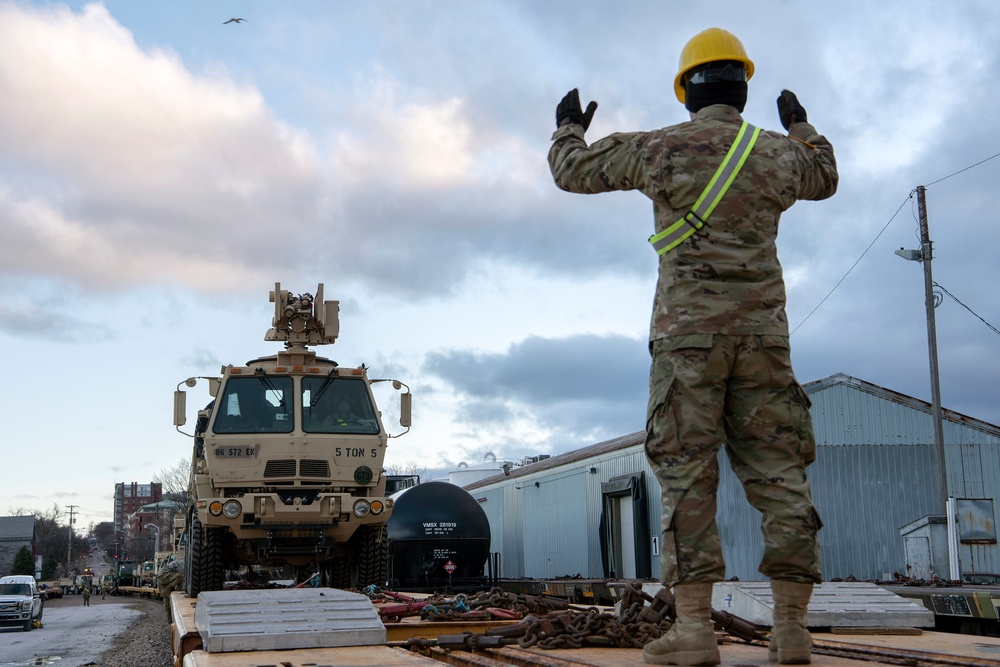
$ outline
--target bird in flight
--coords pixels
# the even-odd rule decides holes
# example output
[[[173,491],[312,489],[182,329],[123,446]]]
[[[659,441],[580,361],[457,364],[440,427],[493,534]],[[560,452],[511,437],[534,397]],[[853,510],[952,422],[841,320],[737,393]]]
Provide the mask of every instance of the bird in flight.
[[[246,21],[246,19],[240,18],[232,18],[223,23],[223,25],[234,22],[236,23],[240,23]]]

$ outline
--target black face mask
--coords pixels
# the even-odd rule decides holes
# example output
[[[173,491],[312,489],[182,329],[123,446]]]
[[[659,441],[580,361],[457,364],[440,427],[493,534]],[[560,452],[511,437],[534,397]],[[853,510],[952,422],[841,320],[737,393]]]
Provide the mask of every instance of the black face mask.
[[[739,112],[743,112],[747,99],[748,84],[743,81],[720,81],[720,82],[697,84],[687,83],[685,87],[685,107],[692,112],[696,112],[708,106],[716,104],[724,104],[736,108]]]

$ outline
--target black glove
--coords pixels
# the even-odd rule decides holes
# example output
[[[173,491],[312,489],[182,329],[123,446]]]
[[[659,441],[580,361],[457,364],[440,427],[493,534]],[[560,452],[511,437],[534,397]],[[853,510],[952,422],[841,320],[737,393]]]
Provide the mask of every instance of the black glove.
[[[783,127],[788,131],[793,123],[800,122],[807,122],[807,117],[806,110],[802,107],[794,93],[787,90],[783,90],[777,100],[777,105],[780,121]]]
[[[582,110],[578,90],[574,89],[567,93],[557,106],[556,113],[556,120],[557,128],[570,123],[582,125],[585,131],[589,128],[593,116],[598,106],[596,101],[590,101],[585,112]]]

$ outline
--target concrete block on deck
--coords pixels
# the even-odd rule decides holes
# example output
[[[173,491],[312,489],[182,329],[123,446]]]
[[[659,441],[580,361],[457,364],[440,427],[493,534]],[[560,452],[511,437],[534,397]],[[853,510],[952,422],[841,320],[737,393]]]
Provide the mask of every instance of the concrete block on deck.
[[[934,614],[914,601],[894,594],[871,583],[861,582],[825,582],[814,587],[808,610],[807,623],[809,627],[883,627],[887,628],[906,627],[933,627]],[[713,591],[713,607],[720,611],[726,611],[757,625],[772,626],[773,599],[769,581],[756,582],[724,582],[715,584]]]
[[[330,588],[240,590],[203,592],[198,595],[195,613],[195,623],[201,636],[204,649],[209,652],[221,652],[380,645],[386,642],[386,630],[368,596]]]

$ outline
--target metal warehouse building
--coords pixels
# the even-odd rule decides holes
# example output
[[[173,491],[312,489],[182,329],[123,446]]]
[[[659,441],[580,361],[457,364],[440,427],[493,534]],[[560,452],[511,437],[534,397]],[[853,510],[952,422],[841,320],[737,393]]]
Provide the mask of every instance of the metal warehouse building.
[[[846,375],[839,374],[804,385],[813,405],[811,410],[817,442],[817,460],[809,469],[815,503],[824,523],[821,535],[824,578],[888,579],[896,572],[906,574],[915,557],[934,560],[933,547],[912,548],[927,537],[919,535],[919,525],[940,523],[935,506],[935,458],[931,404]],[[547,578],[578,575],[585,577],[659,577],[660,489],[643,451],[643,431],[542,460],[465,486],[486,510],[491,525],[492,549],[501,553],[503,577]],[[943,413],[948,493],[975,508],[975,527],[956,543],[961,571],[1000,572],[994,500],[1000,487],[1000,427],[944,409]],[[756,570],[763,550],[759,513],[749,505],[722,452],[718,519],[729,576],[751,581],[764,578]],[[931,570],[947,575],[947,566],[938,555]],[[900,533],[902,528],[917,526],[912,538]]]

